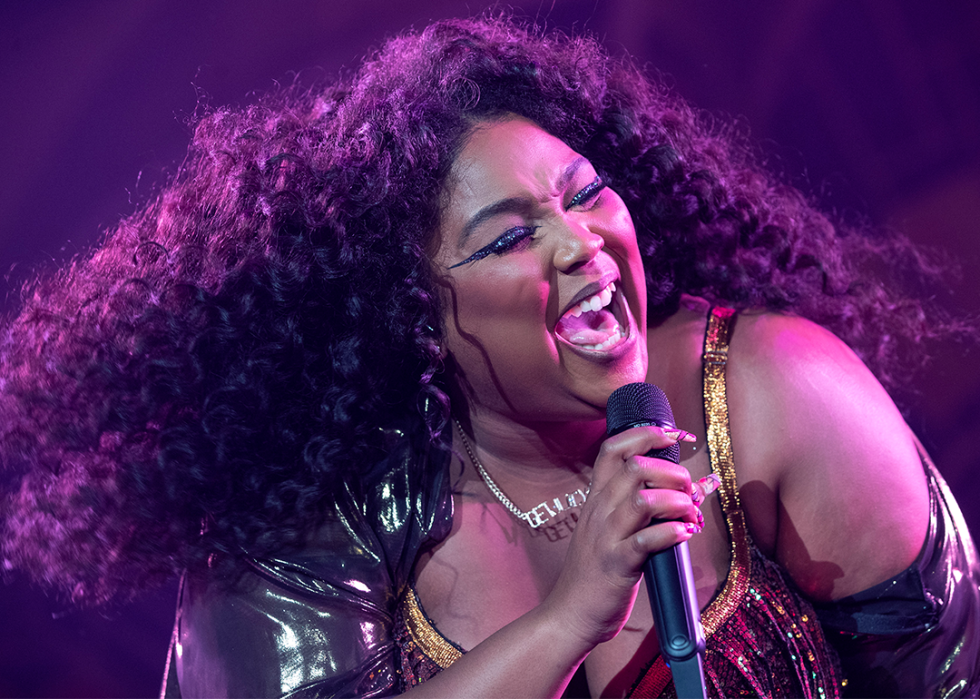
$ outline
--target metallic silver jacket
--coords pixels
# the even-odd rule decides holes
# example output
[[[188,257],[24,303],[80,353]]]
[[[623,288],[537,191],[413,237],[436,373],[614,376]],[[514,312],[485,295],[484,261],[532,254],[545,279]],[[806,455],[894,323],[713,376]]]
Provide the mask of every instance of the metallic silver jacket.
[[[451,527],[452,509],[445,455],[423,456],[404,439],[389,458],[389,474],[375,487],[366,502],[356,502],[349,490],[343,493],[329,521],[304,551],[282,558],[249,561],[250,568],[234,588],[208,573],[183,576],[163,696],[204,697],[377,697],[397,693],[397,656],[392,636],[392,614],[401,591],[411,575],[417,555],[426,542],[444,539]]]

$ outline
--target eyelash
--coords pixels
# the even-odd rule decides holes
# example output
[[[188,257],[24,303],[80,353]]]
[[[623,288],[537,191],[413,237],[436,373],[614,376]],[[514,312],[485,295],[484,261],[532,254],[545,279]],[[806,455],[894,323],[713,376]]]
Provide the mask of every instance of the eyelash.
[[[514,248],[532,236],[538,227],[519,226],[510,229],[486,246],[482,248],[466,259],[449,267],[451,269],[479,260],[494,254],[501,254]],[[579,206],[594,200],[593,205],[598,202],[598,194],[606,187],[599,176],[574,196],[570,202],[568,208]]]
[[[570,203],[568,208],[581,205],[597,197],[600,192],[605,188],[605,184],[598,175],[594,180],[577,194],[573,198]]]
[[[479,250],[469,257],[462,261],[449,267],[451,269],[458,267],[462,265],[482,259],[493,254],[501,254],[515,247],[532,236],[538,227],[519,226],[510,229],[492,242]]]

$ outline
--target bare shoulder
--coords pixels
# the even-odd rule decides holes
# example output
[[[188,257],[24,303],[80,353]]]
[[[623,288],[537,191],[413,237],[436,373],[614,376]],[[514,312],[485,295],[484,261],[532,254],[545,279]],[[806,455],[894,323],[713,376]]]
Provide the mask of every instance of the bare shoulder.
[[[730,415],[739,486],[753,536],[766,553],[776,558],[805,592],[815,599],[833,599],[857,592],[900,572],[914,560],[924,540],[928,519],[928,492],[914,437],[887,392],[847,345],[818,324],[798,317],[771,313],[746,313],[738,317],[731,344],[728,374]]]

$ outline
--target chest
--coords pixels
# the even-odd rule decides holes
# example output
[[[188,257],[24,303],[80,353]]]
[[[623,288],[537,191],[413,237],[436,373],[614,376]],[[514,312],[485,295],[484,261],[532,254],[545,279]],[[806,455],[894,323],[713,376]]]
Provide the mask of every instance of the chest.
[[[416,573],[415,588],[424,611],[442,635],[468,650],[542,602],[551,591],[561,571],[579,512],[573,509],[534,531],[498,504],[457,495],[452,533],[440,546],[420,560]],[[615,692],[617,681],[628,688],[642,667],[659,651],[645,588],[641,588],[626,628],[613,640],[597,647],[586,661],[586,670],[593,695]],[[700,606],[705,608],[728,573],[729,544],[727,530],[715,495],[702,507],[706,528],[689,542]],[[683,462],[695,479],[709,473],[707,455],[695,450]]]
[[[578,515],[578,509],[565,511],[562,516],[534,529],[519,521],[499,503],[483,501],[466,496],[455,495],[453,525],[450,535],[433,551],[421,557],[416,567],[415,580],[416,593],[427,615],[442,635],[466,649],[470,649],[504,626],[539,605],[552,589],[559,574]]]

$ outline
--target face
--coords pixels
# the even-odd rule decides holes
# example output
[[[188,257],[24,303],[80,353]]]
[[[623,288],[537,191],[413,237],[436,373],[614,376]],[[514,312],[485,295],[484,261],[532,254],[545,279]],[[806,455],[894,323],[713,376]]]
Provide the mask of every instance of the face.
[[[527,120],[515,117],[477,126],[456,161],[447,186],[446,199],[433,262],[442,292],[445,311],[446,347],[455,360],[459,385],[473,408],[498,412],[518,421],[588,420],[603,418],[607,398],[615,388],[646,376],[645,295],[642,265],[631,219],[622,198],[604,185],[590,163],[561,141]]]

